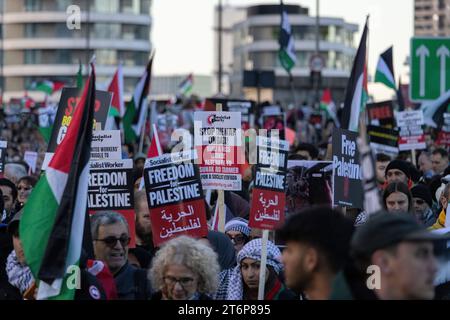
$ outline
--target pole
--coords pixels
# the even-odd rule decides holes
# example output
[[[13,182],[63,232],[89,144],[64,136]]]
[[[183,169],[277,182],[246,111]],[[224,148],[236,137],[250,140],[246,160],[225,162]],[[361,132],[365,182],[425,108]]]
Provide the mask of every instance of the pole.
[[[223,15],[222,13],[223,9],[222,4],[222,0],[219,0],[218,11],[218,28],[217,33],[218,31],[218,93],[221,94],[222,92],[222,76],[223,72],[222,67],[222,32],[223,34],[222,21]]]
[[[148,115],[149,109],[147,104],[145,107],[146,108],[145,113],[145,120],[143,125],[142,125],[140,137],[139,143],[139,147],[138,152],[141,153],[143,152],[143,146],[145,138],[145,134],[146,124],[148,117]]]
[[[316,31],[315,52],[316,56],[318,56],[320,52],[320,8],[319,10],[320,4],[320,0],[316,0]],[[315,108],[319,108],[319,102],[320,104],[319,97],[319,79],[316,79],[318,80],[314,82],[315,90],[315,98],[314,96],[315,102]]]
[[[218,194],[217,204],[218,208],[219,219],[218,224],[218,231],[221,232],[225,233],[225,209],[224,194],[224,190],[217,190]],[[218,112],[222,111],[222,104],[218,103],[217,105],[216,103],[216,111],[218,111]]]
[[[256,73],[257,89],[257,97],[258,109],[261,102],[261,92],[260,75],[261,70],[257,70],[255,71]]]
[[[261,263],[260,266],[259,282],[258,293],[258,300],[264,300],[265,279],[266,275],[267,255],[267,246],[268,240],[269,230],[263,230],[262,239]]]
[[[416,150],[414,149],[411,150],[412,162],[415,167],[417,167],[416,154]]]
[[[0,103],[1,107],[3,105],[4,93],[5,89],[4,70],[4,36],[5,32],[4,13],[4,5],[5,1],[1,1],[1,6],[0,11],[1,9],[2,23],[1,21],[2,27],[0,40],[1,42],[1,52],[0,67],[0,71],[1,91],[1,98]]]

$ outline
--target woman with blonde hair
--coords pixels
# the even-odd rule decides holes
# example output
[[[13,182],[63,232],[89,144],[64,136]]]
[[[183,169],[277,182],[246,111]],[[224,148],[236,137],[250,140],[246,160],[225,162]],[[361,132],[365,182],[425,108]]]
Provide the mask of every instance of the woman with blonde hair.
[[[153,300],[211,300],[217,289],[220,269],[217,255],[212,248],[198,240],[185,236],[180,236],[165,243],[156,254],[153,260],[149,275],[153,286],[157,291],[153,296]]]

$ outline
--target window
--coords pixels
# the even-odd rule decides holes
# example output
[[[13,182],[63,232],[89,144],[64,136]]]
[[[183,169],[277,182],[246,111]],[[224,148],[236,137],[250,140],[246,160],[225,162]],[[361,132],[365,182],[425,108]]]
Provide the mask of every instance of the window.
[[[121,37],[120,32],[120,26],[121,25],[117,24],[96,23],[95,25],[94,23],[94,28],[92,36],[92,38],[105,39],[118,39]]]
[[[101,65],[116,65],[117,63],[117,51],[111,50],[95,50],[96,59],[98,64]]]
[[[109,1],[101,0],[95,0],[91,5],[92,10],[96,12],[105,13],[118,13],[119,11],[119,0],[107,0]]]
[[[134,14],[140,14],[140,5],[139,0],[122,0],[121,3],[121,12],[125,13]]]
[[[439,19],[438,26],[439,29],[443,29],[445,28],[446,16],[444,14],[440,14],[442,15],[439,15]]]

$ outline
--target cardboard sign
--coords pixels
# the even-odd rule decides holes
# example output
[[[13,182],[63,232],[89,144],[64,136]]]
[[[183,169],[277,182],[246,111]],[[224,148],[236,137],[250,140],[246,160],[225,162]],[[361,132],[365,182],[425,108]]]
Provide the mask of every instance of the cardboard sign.
[[[362,174],[359,162],[360,158],[357,145],[357,139],[358,135],[356,133],[346,130],[336,128],[333,130],[332,145],[334,172],[334,185],[339,187],[334,189],[334,204],[354,208],[363,208],[363,198],[361,181],[362,179]]]
[[[289,146],[287,141],[272,139],[265,137],[257,136],[257,145],[258,149],[257,154],[258,159],[257,164],[252,195],[251,209],[249,223],[250,227],[259,229],[274,230],[284,223],[285,198],[287,161]]]
[[[387,154],[392,157],[396,157],[399,151],[398,148],[398,130],[369,125],[367,127],[367,131],[369,136],[370,142],[370,146],[374,154],[381,153]]]
[[[153,241],[157,247],[164,242],[181,235],[187,235],[198,238],[206,236],[208,231],[206,217],[204,196],[198,166],[193,162],[196,158],[195,152],[189,151],[181,153],[166,154],[159,157],[147,159],[144,168],[144,176],[145,186],[150,213]]]
[[[205,106],[204,111],[216,111],[216,104],[222,104],[222,111],[237,112],[241,113],[241,126],[242,130],[247,130],[254,127],[254,123],[255,119],[254,115],[255,109],[255,102],[249,100],[227,99],[209,98],[205,100]]]
[[[442,130],[438,132],[438,136],[436,142],[439,145],[445,147],[449,147],[450,145],[450,113],[444,113],[443,116],[444,122],[443,120],[443,125],[441,129]]]
[[[38,154],[37,152],[29,151],[25,151],[24,156],[24,160],[28,165],[30,169],[30,173],[34,174],[36,172],[36,168],[37,164]]]
[[[102,130],[93,132],[91,150],[91,159],[99,159],[118,160],[122,159],[122,150],[121,141],[120,130]]]
[[[63,88],[55,119],[53,126],[52,133],[42,166],[42,170],[45,170],[50,162],[57,147],[63,140],[72,119],[77,104],[81,98],[78,88]],[[96,97],[94,113],[94,121],[93,128],[100,130],[105,126],[112,98],[112,94],[108,92],[96,90]]]
[[[0,141],[0,176],[3,176],[4,171],[4,167],[6,156],[7,145],[7,141]]]
[[[240,164],[244,163],[242,151],[241,118],[240,113],[234,112],[194,112],[194,140],[198,155],[198,160],[203,188],[215,190],[241,190],[242,186],[242,177],[240,173]]]
[[[422,149],[426,149],[425,136],[422,127],[424,123],[423,111],[419,110],[417,111],[410,111],[396,112],[396,117],[398,126],[400,130],[399,135],[399,151]]]
[[[333,175],[333,163],[329,161],[309,161],[289,160],[286,178],[287,185],[286,198],[286,209],[289,214],[295,214],[300,212],[304,209],[317,205],[324,205],[333,206],[333,196],[334,192]]]
[[[129,245],[130,249],[135,247],[135,223],[133,177],[133,163],[132,159],[126,159],[124,160],[98,160],[90,162],[90,168],[88,190],[88,207],[90,214],[94,214],[98,211],[114,211],[120,213],[127,220],[129,227],[131,240]]]
[[[367,108],[368,119],[370,125],[383,127],[388,128],[395,128],[395,121],[393,107],[393,101],[385,101],[383,102],[367,104],[366,108]]]

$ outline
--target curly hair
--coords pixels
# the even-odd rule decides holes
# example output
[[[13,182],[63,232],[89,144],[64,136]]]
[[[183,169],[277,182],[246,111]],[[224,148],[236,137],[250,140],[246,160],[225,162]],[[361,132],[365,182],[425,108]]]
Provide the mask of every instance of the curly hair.
[[[183,265],[199,276],[197,293],[212,294],[216,292],[218,284],[218,277],[220,272],[220,268],[218,262],[218,257],[212,248],[195,239],[185,236],[181,236],[171,240],[164,244],[156,254],[152,262],[152,266],[149,272],[149,277],[154,288],[162,289],[164,285],[163,277],[167,267],[173,264],[179,264]]]

